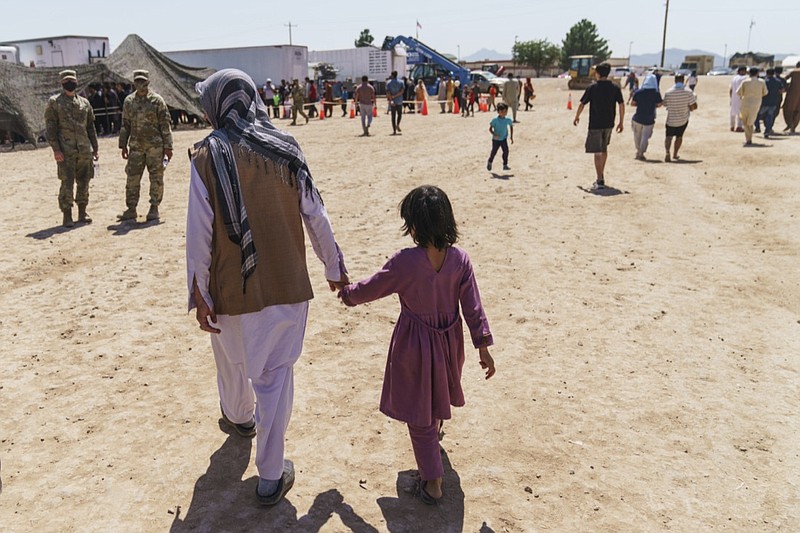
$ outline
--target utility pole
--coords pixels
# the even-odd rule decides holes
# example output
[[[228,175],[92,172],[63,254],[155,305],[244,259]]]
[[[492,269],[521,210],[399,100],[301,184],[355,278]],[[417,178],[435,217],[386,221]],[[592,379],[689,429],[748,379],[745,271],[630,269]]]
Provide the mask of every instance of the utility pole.
[[[458,44],[457,47],[457,61],[460,65],[461,58],[460,57],[460,44]]]
[[[663,35],[662,40],[662,49],[661,56],[660,67],[664,68],[665,53],[666,37],[668,16],[669,6],[669,0],[666,0],[665,14],[664,23]]]
[[[284,24],[284,26],[289,28],[289,44],[291,47],[292,43],[292,27],[298,27],[298,25],[293,25],[290,20],[288,24]]]
[[[630,66],[631,62],[631,53],[633,41],[630,41],[629,43],[628,62],[628,66]]]
[[[750,45],[751,39],[752,29],[755,24],[754,20],[751,16],[751,21],[749,27],[748,39],[747,46],[747,52],[751,52]]]
[[[725,67],[727,67],[727,43],[725,43],[724,48],[723,62],[722,66]]]

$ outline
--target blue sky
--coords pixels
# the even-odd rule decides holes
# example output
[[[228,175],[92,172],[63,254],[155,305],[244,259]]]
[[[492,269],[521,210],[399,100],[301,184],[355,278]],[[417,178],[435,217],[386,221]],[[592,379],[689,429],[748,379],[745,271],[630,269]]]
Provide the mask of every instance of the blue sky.
[[[87,1],[73,2],[42,0],[36,3],[4,2],[0,12],[0,42],[71,34],[109,37],[112,50],[130,33],[136,33],[161,51],[282,44],[289,43],[289,22],[293,23],[292,42],[316,50],[350,48],[362,29],[369,28],[378,46],[386,35],[414,35],[417,19],[421,25],[420,40],[443,52],[465,57],[484,47],[508,54],[515,40],[547,39],[559,44],[570,27],[584,17],[597,25],[600,35],[608,40],[614,56],[627,56],[630,49],[634,55],[660,51],[665,11],[664,0],[569,0],[555,1],[517,0],[469,0],[441,2],[406,0],[389,3],[371,3],[369,8],[357,9],[359,3],[306,0],[297,3],[214,1],[175,2],[143,0],[128,3]],[[723,55],[746,50],[750,33],[750,50],[771,53],[800,53],[800,0],[775,0],[755,9],[752,0],[670,0],[666,48],[700,49]]]

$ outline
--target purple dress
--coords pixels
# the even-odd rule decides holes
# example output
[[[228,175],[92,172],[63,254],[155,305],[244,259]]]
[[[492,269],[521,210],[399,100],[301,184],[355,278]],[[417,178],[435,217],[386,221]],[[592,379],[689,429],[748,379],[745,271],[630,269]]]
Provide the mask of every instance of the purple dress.
[[[493,342],[488,323],[483,310],[471,263],[465,251],[455,247],[448,248],[440,272],[435,270],[422,246],[400,250],[373,276],[356,284],[349,285],[343,290],[342,299],[346,305],[352,306],[372,301],[395,293],[399,294],[401,309],[390,343],[380,406],[380,411],[392,418],[419,426],[430,426],[437,420],[452,418],[450,406],[464,406],[464,397],[460,382],[465,356],[463,330],[459,307],[462,311],[475,347],[491,346]]]

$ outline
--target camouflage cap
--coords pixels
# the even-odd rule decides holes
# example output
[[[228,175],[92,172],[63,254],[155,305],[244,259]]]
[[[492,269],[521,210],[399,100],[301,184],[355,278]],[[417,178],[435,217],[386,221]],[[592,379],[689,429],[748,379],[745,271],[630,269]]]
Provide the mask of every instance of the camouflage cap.
[[[139,79],[148,80],[149,82],[149,72],[146,70],[135,70],[134,69],[133,76],[134,81],[135,81]]]
[[[59,72],[59,76],[62,82],[63,81],[70,80],[77,81],[76,72],[77,71],[71,70],[64,70]]]

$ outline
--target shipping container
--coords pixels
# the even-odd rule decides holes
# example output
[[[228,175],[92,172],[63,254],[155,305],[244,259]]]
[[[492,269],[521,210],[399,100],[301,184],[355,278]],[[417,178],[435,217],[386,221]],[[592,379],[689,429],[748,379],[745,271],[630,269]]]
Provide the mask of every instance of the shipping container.
[[[248,74],[257,85],[263,85],[269,77],[277,86],[282,78],[288,81],[295,79],[303,80],[307,76],[308,64],[308,51],[305,46],[283,45],[216,49],[173,51],[163,52],[165,56],[183,65],[194,67],[205,67],[221,70],[227,68],[236,68]]]
[[[368,75],[369,79],[382,82],[389,78],[391,71],[397,71],[400,77],[406,76],[407,70],[406,51],[400,47],[395,48],[394,51],[384,50],[370,46],[345,49],[309,52],[309,62],[314,63],[329,63],[336,69],[336,78],[340,80],[350,79],[356,81],[364,75]]]

